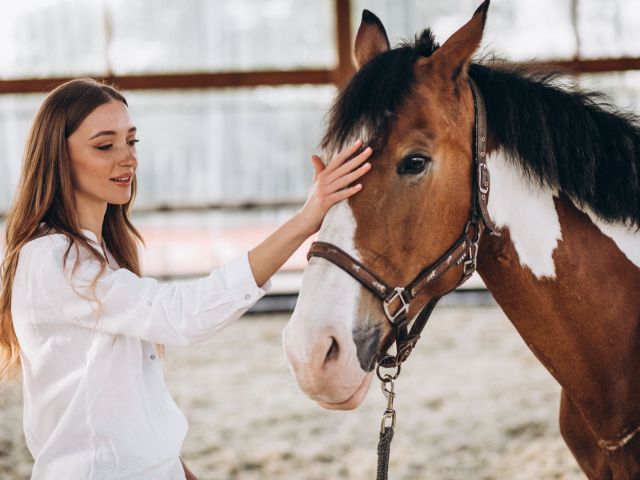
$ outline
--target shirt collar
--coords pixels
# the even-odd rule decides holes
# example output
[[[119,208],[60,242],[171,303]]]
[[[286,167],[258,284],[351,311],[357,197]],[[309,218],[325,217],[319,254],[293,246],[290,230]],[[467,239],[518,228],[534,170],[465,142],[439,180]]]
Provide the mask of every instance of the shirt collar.
[[[80,228],[80,231],[85,237],[90,239],[97,243],[97,238],[95,234],[91,231],[87,229]],[[39,224],[40,226],[44,226],[46,222],[40,222]]]
[[[96,235],[91,231],[87,229],[82,229],[81,227],[80,232],[83,233],[85,237],[90,239],[97,243],[98,243]]]

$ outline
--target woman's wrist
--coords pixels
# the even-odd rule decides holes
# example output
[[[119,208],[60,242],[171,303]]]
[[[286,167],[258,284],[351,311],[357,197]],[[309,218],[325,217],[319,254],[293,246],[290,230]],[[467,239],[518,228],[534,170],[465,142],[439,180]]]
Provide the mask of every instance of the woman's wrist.
[[[304,216],[297,213],[292,216],[289,220],[282,225],[258,245],[249,251],[249,263],[255,280],[257,285],[262,286],[293,254],[307,238],[311,235],[309,225]]]
[[[314,234],[319,230],[315,225],[311,225],[305,218],[303,210],[299,210],[289,221],[294,233],[297,236],[301,243]]]

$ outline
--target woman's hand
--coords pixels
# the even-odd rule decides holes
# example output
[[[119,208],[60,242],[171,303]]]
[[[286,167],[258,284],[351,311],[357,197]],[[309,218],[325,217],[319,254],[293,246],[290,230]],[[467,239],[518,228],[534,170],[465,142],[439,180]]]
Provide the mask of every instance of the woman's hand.
[[[327,212],[331,206],[340,201],[348,198],[362,189],[360,182],[348,187],[370,170],[371,164],[365,161],[372,155],[372,150],[369,146],[356,156],[351,158],[363,144],[359,139],[357,142],[338,153],[329,163],[326,167],[320,158],[316,155],[311,156],[315,169],[315,177],[305,204],[297,216],[306,235],[310,236],[318,231]]]
[[[359,141],[353,145],[343,150],[334,157],[329,164],[325,167],[320,158],[314,155],[312,159],[316,172],[306,203],[296,215],[280,227],[253,249],[249,251],[249,262],[255,280],[258,286],[262,286],[284,263],[309,236],[318,231],[326,213],[332,205],[353,195],[363,188],[360,184],[347,187],[371,169],[370,163],[364,163],[373,151],[369,147],[352,159],[348,160],[361,146],[363,142]]]

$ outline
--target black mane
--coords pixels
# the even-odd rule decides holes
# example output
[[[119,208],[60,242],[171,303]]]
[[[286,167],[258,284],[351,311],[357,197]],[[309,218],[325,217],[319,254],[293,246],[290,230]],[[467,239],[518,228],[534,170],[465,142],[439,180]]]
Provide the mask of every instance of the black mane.
[[[620,221],[640,227],[640,119],[633,114],[621,112],[607,102],[601,94],[565,88],[556,84],[552,76],[526,73],[522,70],[498,68],[480,63],[470,65],[469,74],[477,83],[484,97],[487,108],[489,135],[498,148],[502,148],[531,180],[566,193],[578,206],[589,208],[606,221]],[[438,47],[429,29],[411,44],[404,44],[375,57],[358,71],[339,95],[329,113],[327,129],[322,142],[322,147],[339,148],[356,132],[367,131],[372,138],[367,140],[384,141],[390,129],[390,120],[403,100],[409,96],[415,83],[412,66],[418,57],[431,55]]]
[[[503,70],[475,64],[470,67],[470,75],[478,84],[486,102],[490,137],[513,159],[518,162],[528,176],[540,184],[561,190],[579,205],[588,207],[604,220],[628,222],[640,227],[640,120],[633,114],[621,112],[607,102],[602,94],[562,88],[554,84],[553,77],[542,75],[527,75],[515,70]]]

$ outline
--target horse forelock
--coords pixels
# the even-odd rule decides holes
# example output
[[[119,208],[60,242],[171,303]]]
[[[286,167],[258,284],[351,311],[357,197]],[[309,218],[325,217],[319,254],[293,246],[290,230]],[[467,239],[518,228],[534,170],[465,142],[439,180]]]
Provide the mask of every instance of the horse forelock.
[[[439,46],[430,29],[426,29],[412,41],[402,42],[398,47],[378,55],[358,70],[338,95],[328,113],[326,130],[322,140],[322,147],[325,151],[336,152],[345,146],[349,141],[359,138],[374,148],[382,148],[389,133],[391,122],[401,104],[411,93],[415,80],[413,68],[414,64],[419,57],[429,57]]]

